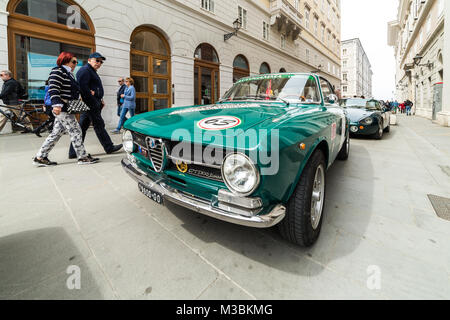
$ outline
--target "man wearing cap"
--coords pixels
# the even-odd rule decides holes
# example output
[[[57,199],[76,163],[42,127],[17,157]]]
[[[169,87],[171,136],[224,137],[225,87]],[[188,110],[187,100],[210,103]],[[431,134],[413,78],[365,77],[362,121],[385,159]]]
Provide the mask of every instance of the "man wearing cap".
[[[90,111],[82,114],[80,120],[80,124],[83,134],[83,143],[88,129],[92,123],[96,134],[106,153],[111,154],[118,151],[122,148],[122,145],[114,145],[105,127],[105,123],[101,115],[101,112],[105,104],[103,100],[104,92],[102,82],[97,72],[99,70],[106,59],[100,53],[96,52],[89,56],[88,64],[87,64],[80,69],[77,74],[77,79],[80,85],[80,89],[82,100],[89,106]],[[69,156],[70,159],[77,157],[73,146],[71,145]]]

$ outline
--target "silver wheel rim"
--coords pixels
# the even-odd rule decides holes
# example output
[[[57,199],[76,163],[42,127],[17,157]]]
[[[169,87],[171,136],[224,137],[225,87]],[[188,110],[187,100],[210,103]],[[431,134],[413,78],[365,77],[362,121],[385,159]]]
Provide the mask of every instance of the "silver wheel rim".
[[[322,164],[317,168],[316,172],[313,186],[311,206],[311,221],[312,227],[315,231],[319,225],[321,220],[324,203],[325,187],[325,171]]]
[[[346,144],[346,153],[349,153],[350,141],[349,137],[348,139],[347,137]]]
[[[383,126],[381,125],[379,129],[379,132],[380,138],[383,134]]]

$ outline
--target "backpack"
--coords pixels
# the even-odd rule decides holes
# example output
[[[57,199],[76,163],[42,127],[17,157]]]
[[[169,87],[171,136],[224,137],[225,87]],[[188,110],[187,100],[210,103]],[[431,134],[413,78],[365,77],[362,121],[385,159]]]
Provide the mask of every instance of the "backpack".
[[[49,91],[49,87],[47,86],[46,85],[45,91],[44,104],[47,106],[51,106],[52,104],[50,95],[48,91]]]

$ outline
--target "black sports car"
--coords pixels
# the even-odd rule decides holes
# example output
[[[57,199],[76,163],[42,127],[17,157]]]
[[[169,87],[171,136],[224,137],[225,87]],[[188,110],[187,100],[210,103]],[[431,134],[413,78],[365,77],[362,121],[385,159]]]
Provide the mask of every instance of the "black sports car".
[[[341,106],[347,109],[348,116],[350,119],[350,131],[352,135],[363,135],[367,136],[370,135],[377,139],[382,139],[384,132],[390,132],[390,119],[391,113],[377,100],[362,99],[356,98],[352,98],[350,99],[344,99],[339,102]]]

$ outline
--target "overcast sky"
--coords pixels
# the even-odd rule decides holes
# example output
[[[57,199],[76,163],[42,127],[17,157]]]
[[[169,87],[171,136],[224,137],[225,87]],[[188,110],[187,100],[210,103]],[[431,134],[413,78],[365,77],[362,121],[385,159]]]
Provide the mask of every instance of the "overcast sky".
[[[359,38],[362,44],[372,66],[373,74],[373,92],[374,98],[382,100],[389,100],[393,98],[392,92],[395,91],[395,65],[394,48],[387,46],[387,23],[397,19],[398,0],[378,0],[374,1],[368,0],[342,0],[342,40]]]

